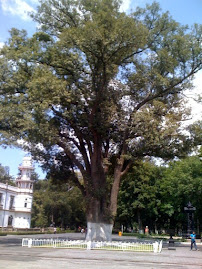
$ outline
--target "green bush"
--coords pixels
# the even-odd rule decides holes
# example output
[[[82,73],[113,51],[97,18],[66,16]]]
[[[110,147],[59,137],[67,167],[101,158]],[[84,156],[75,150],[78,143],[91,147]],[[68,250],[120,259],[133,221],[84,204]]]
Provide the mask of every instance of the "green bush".
[[[0,232],[0,236],[6,236],[7,234],[8,233],[2,232]]]

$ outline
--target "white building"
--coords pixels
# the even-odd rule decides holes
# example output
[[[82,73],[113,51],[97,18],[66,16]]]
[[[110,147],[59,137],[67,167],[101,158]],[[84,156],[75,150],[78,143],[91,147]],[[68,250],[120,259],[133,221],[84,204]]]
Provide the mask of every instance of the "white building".
[[[31,157],[24,157],[22,165],[19,166],[20,175],[17,177],[16,182],[17,187],[12,186],[7,184],[0,183],[0,227],[24,228],[30,228],[31,218],[31,213],[33,194],[33,182],[31,179],[31,175],[34,168],[32,164],[32,160]]]

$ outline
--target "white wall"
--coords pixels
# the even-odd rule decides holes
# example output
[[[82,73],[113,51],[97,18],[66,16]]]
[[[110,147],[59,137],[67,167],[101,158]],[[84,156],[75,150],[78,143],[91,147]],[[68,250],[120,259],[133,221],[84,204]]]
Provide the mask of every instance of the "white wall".
[[[13,216],[12,226],[15,228],[30,228],[31,219],[32,197],[32,190],[28,189],[21,189],[1,183],[0,184],[0,193],[2,193],[2,199],[0,205],[2,205],[2,207],[0,207],[0,227],[7,227],[8,225],[8,220],[9,216]],[[11,196],[15,197],[14,198],[13,208],[9,209]],[[26,207],[25,205],[26,202]]]
[[[31,218],[32,199],[33,193],[33,183],[31,179],[31,173],[34,169],[32,165],[32,161],[31,157],[24,157],[23,162],[19,169],[21,173],[21,176],[17,178],[18,187],[11,186],[6,184],[0,183],[0,192],[2,196],[0,203],[0,227],[7,227],[8,225],[9,216],[12,217],[12,227],[17,228],[30,228]],[[12,208],[10,206],[11,197],[14,197]]]

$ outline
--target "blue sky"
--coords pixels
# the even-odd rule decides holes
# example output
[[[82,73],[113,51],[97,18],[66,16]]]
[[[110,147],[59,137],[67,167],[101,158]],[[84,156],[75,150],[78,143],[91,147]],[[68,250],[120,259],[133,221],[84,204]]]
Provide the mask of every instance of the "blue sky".
[[[37,26],[30,18],[26,12],[35,11],[38,1],[39,0],[0,0],[0,48],[9,37],[9,30],[13,27],[20,29],[26,29],[31,36],[35,31]],[[202,23],[202,0],[159,0],[160,5],[163,11],[169,11],[173,18],[177,21],[182,24],[186,24],[191,25],[195,23]],[[9,148],[4,149],[0,147],[0,163],[4,166],[10,166],[10,175],[16,176],[18,171],[18,166],[22,161],[22,159],[25,154],[23,151],[15,149]],[[152,4],[153,0],[124,0],[121,8],[125,11],[134,10],[137,6],[144,7],[146,3]],[[202,71],[196,75],[194,85],[195,83],[195,92],[202,94]],[[191,98],[189,104],[193,107],[193,114],[195,119],[199,118],[202,112],[202,108],[197,105]],[[45,174],[41,170],[38,164],[35,163],[36,171],[40,176],[40,178],[44,178]],[[190,93],[186,93],[190,98],[194,95]]]

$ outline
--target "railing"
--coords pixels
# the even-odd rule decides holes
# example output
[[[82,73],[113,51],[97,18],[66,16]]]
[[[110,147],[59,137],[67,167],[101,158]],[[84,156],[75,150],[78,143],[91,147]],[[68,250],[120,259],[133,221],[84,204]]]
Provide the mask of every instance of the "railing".
[[[25,247],[45,247],[62,248],[77,249],[98,250],[111,250],[120,251],[149,252],[153,252],[157,253],[162,251],[162,241],[158,242],[150,243],[140,243],[115,241],[109,242],[101,242],[77,240],[71,240],[49,239],[37,239],[23,238],[22,241],[22,246]]]

